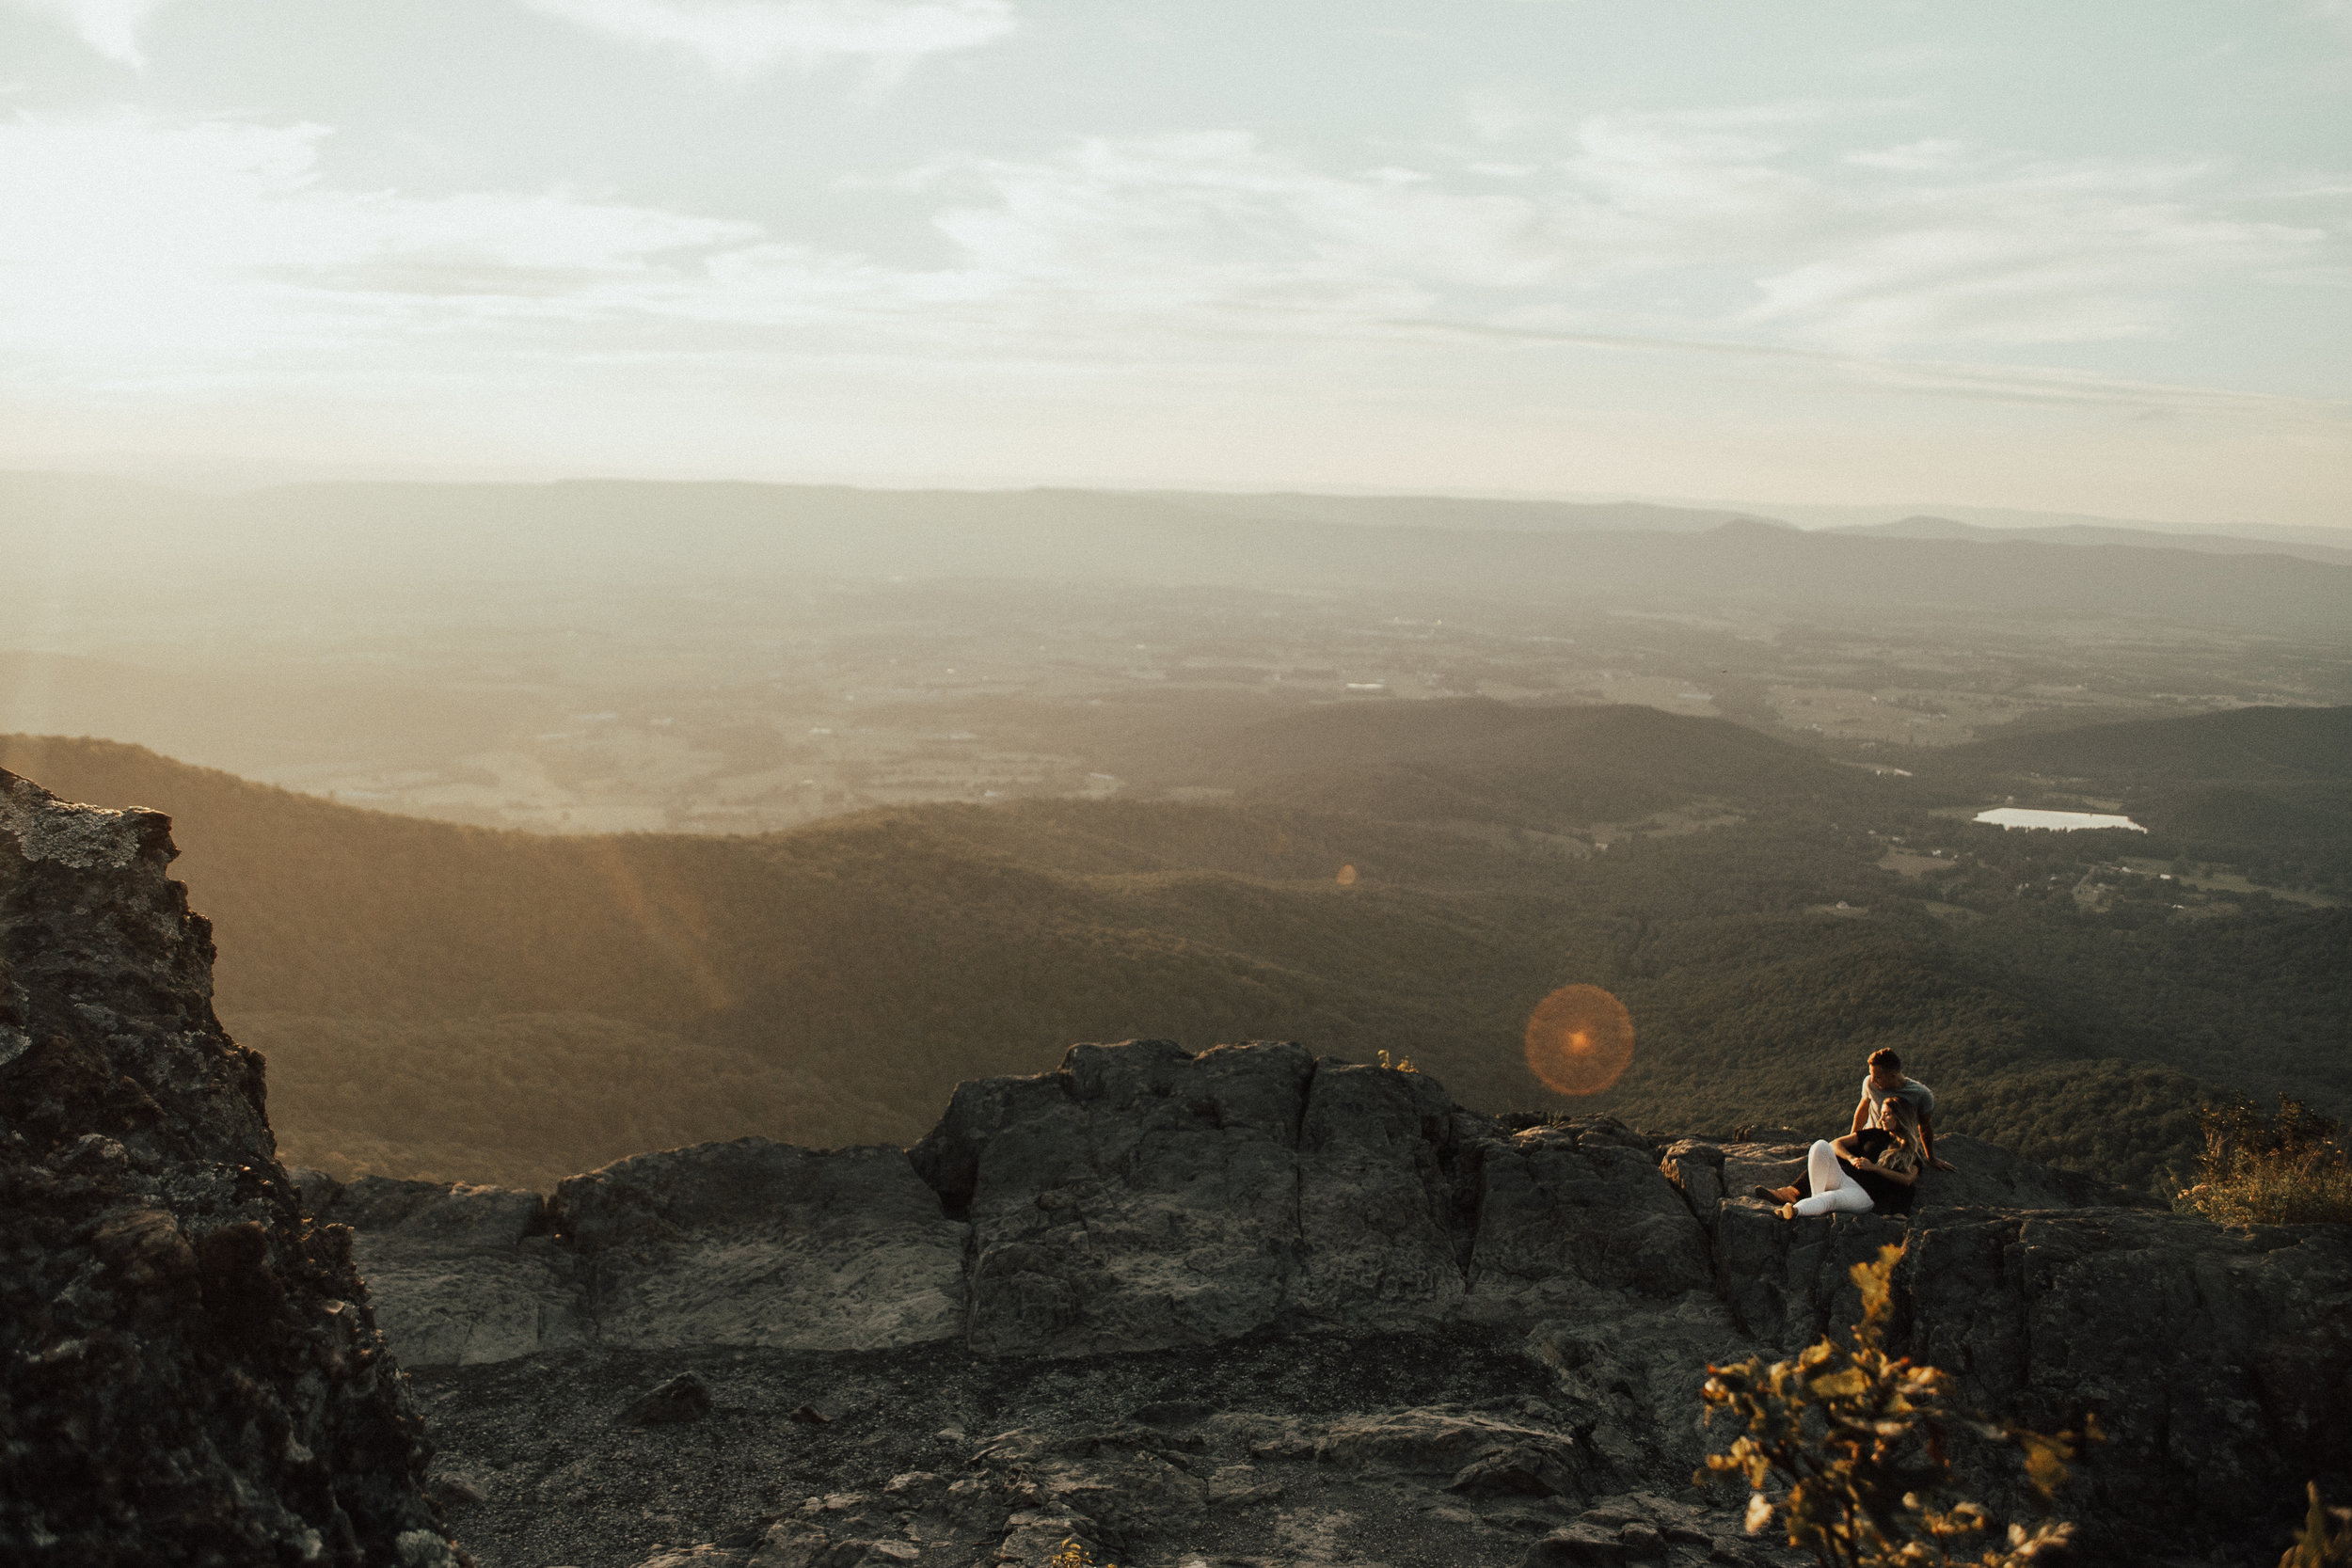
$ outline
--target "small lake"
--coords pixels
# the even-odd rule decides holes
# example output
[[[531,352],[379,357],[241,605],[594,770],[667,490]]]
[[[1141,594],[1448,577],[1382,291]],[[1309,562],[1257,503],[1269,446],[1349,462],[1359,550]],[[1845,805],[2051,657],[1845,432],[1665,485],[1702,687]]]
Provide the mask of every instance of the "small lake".
[[[1982,811],[1973,818],[1975,822],[2010,828],[2037,829],[2061,831],[2113,829],[2145,832],[2145,829],[2125,816],[2004,807]]]

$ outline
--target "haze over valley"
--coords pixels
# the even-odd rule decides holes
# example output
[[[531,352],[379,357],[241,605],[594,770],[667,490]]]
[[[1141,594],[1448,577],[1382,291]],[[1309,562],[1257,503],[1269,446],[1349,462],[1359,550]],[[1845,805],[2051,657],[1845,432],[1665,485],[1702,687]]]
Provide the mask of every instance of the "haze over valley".
[[[0,0],[0,1563],[453,1568],[2264,1568],[2352,1550],[2352,0],[1765,7],[1730,0]]]
[[[2283,1092],[2349,1111],[2342,944],[2352,885],[2352,563],[2149,545],[1800,531],[1756,515],[1403,499],[915,493],[689,486],[330,487],[232,497],[31,478],[16,482],[18,549],[45,562],[42,641],[9,652],[5,765],[82,799],[172,811],[194,898],[218,923],[222,1016],[271,1059],[275,1120],[290,1157],[334,1171],[538,1184],[640,1149],[753,1132],[822,1145],[914,1139],[959,1079],[1048,1068],[1071,1039],[1295,1037],[1341,1055],[1408,1054],[1472,1102],[1508,1110],[1583,1104],[1653,1127],[1827,1124],[1844,1113],[1858,1055],[1883,1042],[1918,1054],[1956,1126],[2137,1184],[2186,1168],[2198,1103]],[[1567,984],[1603,985],[1630,1006],[1640,1045],[1622,1083],[1582,1102],[1554,1095],[1531,1072],[1521,1043],[1534,1004]],[[1968,819],[1994,805],[2129,814],[2138,833],[2009,834]]]

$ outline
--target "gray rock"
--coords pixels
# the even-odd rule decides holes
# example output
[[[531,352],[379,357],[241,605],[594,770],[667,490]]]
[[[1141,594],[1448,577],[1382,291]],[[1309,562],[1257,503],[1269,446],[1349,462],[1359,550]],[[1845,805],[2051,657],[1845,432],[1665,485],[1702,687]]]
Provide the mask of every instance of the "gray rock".
[[[546,1208],[536,1194],[492,1187],[441,1184],[368,1177],[313,1198],[326,1219],[354,1227],[354,1257],[378,1302],[377,1319],[389,1341],[406,1366],[468,1365],[501,1361],[580,1343],[589,1333],[575,1257],[546,1238]]]
[[[1483,1149],[1477,1238],[1472,1259],[1474,1290],[1484,1303],[1507,1303],[1520,1317],[1541,1312],[1548,1301],[1575,1299],[1587,1287],[1606,1287],[1662,1299],[1714,1287],[1714,1268],[1705,1231],[1679,1190],[1664,1176],[1657,1152],[1606,1117],[1592,1121],[1531,1129]]]
[[[665,1426],[695,1421],[710,1414],[714,1402],[700,1379],[691,1371],[667,1379],[632,1402],[624,1414],[624,1420],[636,1426]]]
[[[1283,1301],[1304,1315],[1329,1323],[1385,1326],[1454,1314],[1467,1292],[1468,1205],[1471,1178],[1456,1171],[1470,1149],[1456,1138],[1456,1106],[1428,1074],[1320,1062],[1311,1079],[1296,1145],[1297,1228],[1304,1249],[1284,1283]]]
[[[2258,1500],[2293,1498],[2306,1480],[2352,1466],[2352,1227],[2225,1228],[2185,1216],[2123,1210],[2085,1210],[1923,1222],[1897,1275],[1910,1321],[1899,1349],[1959,1374],[1972,1400],[2047,1431],[2074,1423],[2085,1409],[2098,1413],[2108,1439],[2070,1487],[2066,1501],[2106,1521],[2106,1531],[2155,1557],[2169,1527],[2228,1534]]]
[[[968,1343],[982,1354],[1073,1354],[1213,1341],[1244,1333],[1277,1317],[1302,1248],[1295,1148],[1314,1063],[1298,1045],[1220,1048],[1196,1056],[1162,1040],[1115,1047],[1073,1045],[1057,1072],[1031,1079],[996,1079],[961,1085],[940,1126],[915,1149],[916,1164],[950,1201],[968,1204],[975,1247]]]
[[[2163,1531],[2224,1541],[2303,1466],[2343,1465],[2352,1393],[2352,1232],[2228,1231],[1953,1134],[1942,1146],[1961,1169],[1926,1177],[1915,1212],[1783,1222],[1747,1192],[1801,1170],[1804,1144],[1655,1139],[1604,1117],[1501,1122],[1464,1112],[1427,1076],[1313,1061],[1295,1045],[1231,1046],[1193,1054],[1164,1042],[1073,1047],[1057,1073],[962,1085],[938,1129],[914,1149],[814,1152],[752,1140],[639,1157],[564,1184],[543,1220],[526,1194],[356,1182],[324,1206],[355,1224],[394,1330],[422,1356],[523,1353],[568,1332],[592,1348],[977,1353],[950,1376],[984,1383],[1013,1359],[1093,1365],[1125,1353],[1239,1343],[1295,1330],[1366,1335],[1365,1355],[1408,1354],[1428,1335],[1484,1334],[1550,1370],[1549,1397],[1499,1408],[1387,1404],[1304,1415],[1247,1407],[1249,1389],[1205,1386],[1088,1411],[1066,1409],[976,1443],[961,1480],[824,1507],[768,1532],[759,1561],[860,1561],[935,1527],[958,1552],[1041,1562],[1067,1534],[1114,1543],[1247,1518],[1283,1560],[1349,1560],[1340,1541],[1407,1493],[1416,1517],[1497,1537],[1550,1525],[1543,1511],[1608,1492],[1631,1500],[1537,1544],[1552,1560],[1778,1560],[1769,1544],[1724,1544],[1724,1520],[1675,1500],[1707,1447],[1697,1395],[1708,1363],[1791,1354],[1861,1315],[1851,1269],[1901,1244],[1892,1344],[1957,1373],[1963,1398],[2050,1430],[2099,1409],[2114,1439],[2070,1496],[2097,1520],[2106,1561],[2153,1560]],[[169,1226],[130,1214],[103,1243],[123,1273],[167,1282],[188,1270]],[[845,1456],[877,1440],[872,1394],[774,1423]],[[904,1436],[910,1459],[964,1446],[972,1413],[934,1410]],[[1970,1470],[1969,1485],[2015,1513],[2014,1465]],[[516,1329],[498,1339],[496,1302],[511,1288]],[[108,1169],[103,1139],[72,1157]]]
[[[1409,1475],[1452,1477],[1458,1482],[1466,1466],[1504,1453],[1530,1453],[1564,1480],[1574,1472],[1579,1459],[1569,1439],[1546,1431],[1473,1413],[1416,1409],[1340,1419],[1331,1423],[1315,1446],[1314,1456],[1320,1463],[1358,1467],[1378,1466]]]
[[[742,1568],[747,1560],[745,1554],[706,1544],[693,1546],[661,1547],[637,1564],[635,1568]]]
[[[1555,1531],[1536,1542],[1522,1560],[1523,1568],[1610,1568],[1627,1562],[1631,1555],[1626,1544],[1612,1530],[1579,1523]]]
[[[307,1225],[302,1191],[277,1160],[263,1108],[262,1060],[229,1038],[212,1011],[212,933],[165,870],[175,854],[165,816],[70,805],[0,770],[0,1560],[31,1567],[101,1562],[350,1560],[454,1568],[439,1511],[425,1496],[427,1445],[395,1363],[385,1353],[342,1228]]]
[[[818,1152],[753,1137],[636,1157],[560,1183],[550,1207],[554,1227],[588,1268],[586,1312],[601,1343],[643,1347],[694,1345],[866,1350],[954,1338],[962,1329],[966,1227],[943,1216],[937,1196],[918,1179],[905,1151],[880,1147]]]
[[[1511,1496],[1552,1497],[1569,1493],[1577,1488],[1578,1478],[1564,1446],[1523,1444],[1502,1449],[1472,1461],[1454,1475],[1448,1491],[1477,1497]]]

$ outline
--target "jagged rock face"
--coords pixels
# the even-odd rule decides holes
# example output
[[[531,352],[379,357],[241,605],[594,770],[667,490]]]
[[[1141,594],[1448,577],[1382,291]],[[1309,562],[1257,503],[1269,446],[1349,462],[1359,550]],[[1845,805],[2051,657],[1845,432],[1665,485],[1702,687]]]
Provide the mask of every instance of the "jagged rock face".
[[[1696,1392],[1708,1362],[1788,1354],[1861,1315],[1848,1270],[1901,1243],[1895,1346],[1948,1369],[1981,1405],[2053,1431],[2096,1411],[2111,1435],[2068,1496],[2092,1528],[2093,1560],[2139,1563],[2249,1538],[2250,1521],[2352,1460],[2352,1230],[2230,1231],[1953,1133],[1940,1142],[1961,1169],[1924,1178],[1915,1213],[1783,1222],[1749,1193],[1794,1175],[1804,1146],[1651,1138],[1603,1117],[1548,1122],[1469,1114],[1425,1075],[1317,1061],[1295,1044],[1188,1052],[1149,1041],[1073,1048],[1057,1073],[962,1085],[935,1132],[914,1148],[811,1152],[755,1140],[639,1157],[566,1183],[543,1210],[525,1195],[367,1181],[320,1199],[355,1224],[395,1342],[416,1362],[482,1364],[532,1349],[691,1354],[753,1349],[966,1357],[923,1363],[931,1378],[1022,1359],[1097,1363],[1310,1333],[1352,1336],[1375,1358],[1415,1337],[1489,1333],[1548,1378],[1545,1421],[1513,1434],[1444,1403],[1352,1408],[1228,1465],[1305,1463],[1351,1480],[1367,1520],[1414,1487],[1434,1506],[1502,1517],[1494,1499],[1543,1496],[1578,1529],[1626,1496],[1681,1496],[1704,1449]],[[1024,1420],[1056,1454],[1050,1509],[1021,1489],[956,1495],[952,1551],[996,1528],[1000,1562],[1044,1560],[1022,1543],[1059,1530],[1111,1542],[1124,1561],[1155,1562],[1176,1544],[1124,1523],[1150,1512],[1124,1496],[1147,1471],[1070,1457],[1050,1402]],[[874,1524],[819,1506],[777,1535],[757,1561],[827,1560]],[[1409,1459],[1383,1433],[1449,1433],[1477,1452]],[[1202,1387],[1206,1405],[1267,1415],[1253,1387]],[[914,1427],[869,1440],[915,1454],[933,1435]],[[1637,1535],[1681,1518],[1663,1504],[1623,1521]],[[1994,1502],[2021,1501],[1991,1469],[1972,1480]],[[943,1462],[985,1471],[997,1461],[970,1444]]]
[[[427,1454],[422,1429],[369,1313],[343,1231],[310,1227],[264,1120],[261,1060],[228,1038],[211,1011],[211,933],[165,870],[174,855],[166,816],[69,805],[0,770],[0,1559],[13,1564],[298,1563],[454,1568],[440,1517],[420,1492]]]
[[[1466,1295],[1465,1265],[1454,1231],[1454,1104],[1422,1076],[1321,1063],[1294,1043],[1222,1048],[1194,1055],[1167,1041],[1143,1041],[1121,1047],[1075,1046],[1057,1074],[961,1085],[940,1127],[913,1151],[914,1164],[973,1226],[969,1345],[980,1354],[1075,1354],[1217,1341],[1285,1318],[1366,1324],[1444,1314]]]
[[[694,1342],[777,1347],[869,1349],[953,1338],[962,1326],[964,1227],[944,1218],[937,1196],[918,1180],[901,1150],[874,1148],[820,1152],[745,1139],[703,1149],[646,1155],[561,1183],[550,1207],[554,1227],[595,1259],[585,1292],[602,1343],[623,1345]]]

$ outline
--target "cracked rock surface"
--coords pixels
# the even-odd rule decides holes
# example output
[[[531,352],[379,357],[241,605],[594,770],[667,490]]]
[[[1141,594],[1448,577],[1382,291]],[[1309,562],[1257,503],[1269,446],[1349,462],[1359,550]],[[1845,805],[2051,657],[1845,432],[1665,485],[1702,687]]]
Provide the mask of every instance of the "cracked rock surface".
[[[1285,1042],[1186,1051],[1149,1041],[1073,1047],[1058,1072],[962,1085],[935,1132],[914,1148],[808,1152],[754,1139],[636,1158],[566,1183],[500,1248],[466,1251],[436,1237],[504,1234],[515,1195],[401,1183],[313,1184],[325,1212],[355,1223],[392,1342],[433,1381],[437,1430],[478,1500],[455,1528],[491,1563],[630,1568],[660,1539],[757,1563],[1041,1563],[1067,1537],[1133,1568],[1232,1562],[1367,1564],[1770,1560],[1690,1478],[1707,1449],[1696,1392],[1708,1362],[1788,1354],[1860,1316],[1851,1268],[1900,1243],[1894,1345],[1955,1372],[1975,1403],[2052,1431],[2096,1412],[2109,1433],[2062,1497],[2084,1528],[2084,1561],[2274,1561],[2304,1480],[2344,1476],[2352,1424],[2352,1229],[2225,1229],[1955,1134],[1939,1141],[1961,1169],[1926,1180],[1915,1213],[1784,1222],[1747,1193],[1800,1168],[1801,1143],[1650,1136],[1608,1118],[1488,1117],[1462,1109],[1427,1075],[1327,1062]],[[693,1370],[718,1404],[706,1424],[623,1431],[593,1409]],[[578,1434],[556,1459],[490,1438],[501,1400]],[[1994,1464],[1964,1472],[1973,1495],[2015,1516],[2029,1513],[2012,1470]],[[479,1324],[521,1325],[493,1344]]]
[[[418,1374],[421,1397],[441,1439],[455,1528],[486,1563],[730,1568],[852,1564],[1044,1564],[1067,1539],[1121,1565],[1516,1565],[1556,1535],[1599,1540],[1624,1562],[1783,1564],[1798,1560],[1742,1538],[1735,1496],[1628,1489],[1584,1453],[1575,1410],[1548,1369],[1495,1329],[1455,1323],[1407,1336],[1255,1333],[1214,1346],[1049,1358],[972,1357],[951,1344],[863,1353],[584,1351]],[[649,1431],[628,1420],[630,1401],[687,1370],[710,1390],[715,1409],[700,1422]],[[822,1423],[791,1422],[780,1413],[803,1404],[826,1413]]]
[[[165,871],[174,853],[166,816],[70,805],[0,770],[0,1560],[13,1565],[334,1563],[456,1568],[439,1514],[421,1491],[428,1452],[422,1425],[379,1338],[343,1230],[313,1225],[276,1153],[263,1111],[262,1060],[228,1038],[211,1011],[211,930]]]

